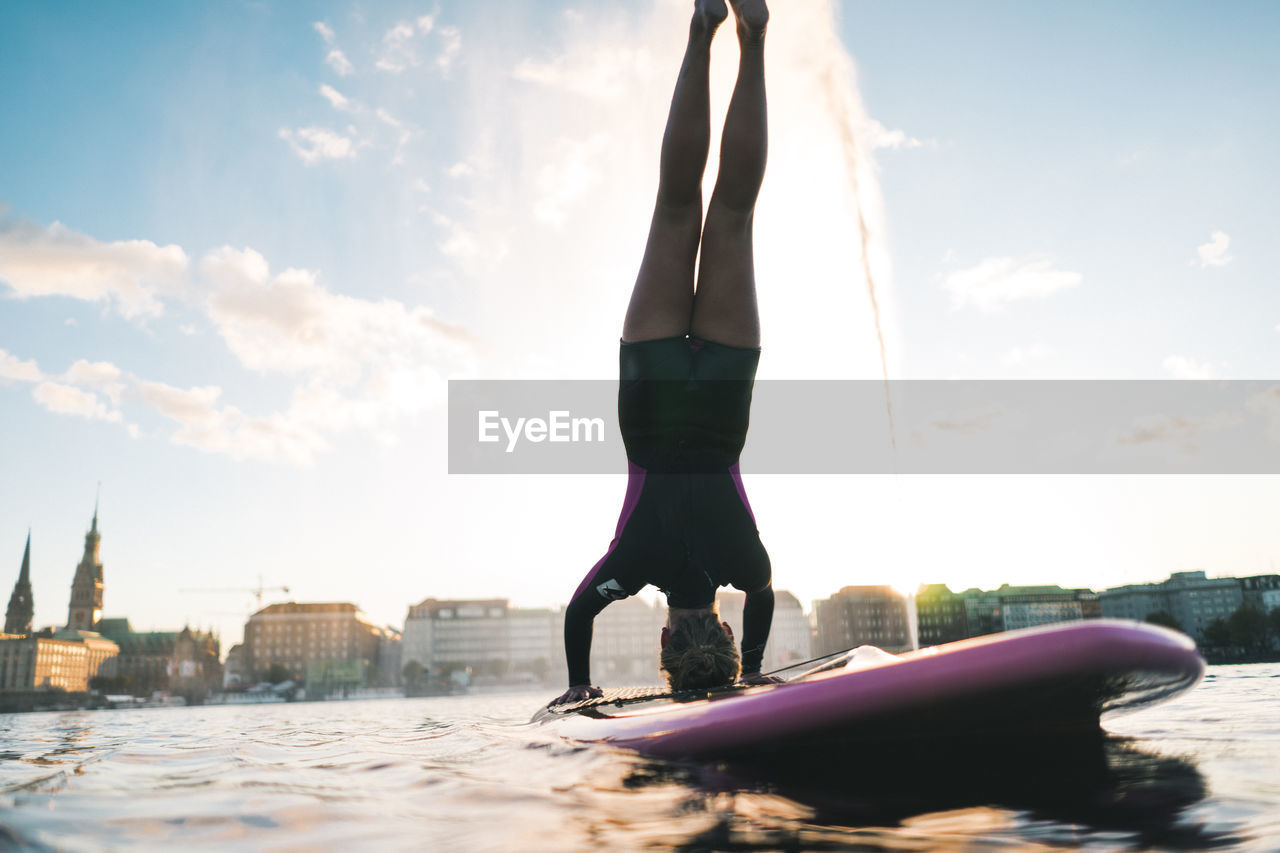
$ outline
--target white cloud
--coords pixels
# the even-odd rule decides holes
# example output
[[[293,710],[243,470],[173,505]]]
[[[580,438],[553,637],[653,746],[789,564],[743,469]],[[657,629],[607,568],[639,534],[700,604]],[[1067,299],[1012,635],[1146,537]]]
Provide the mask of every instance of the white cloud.
[[[986,258],[974,267],[949,273],[945,278],[942,286],[951,293],[955,309],[971,304],[984,312],[995,310],[1008,303],[1030,299],[1045,298],[1057,292],[1077,286],[1083,278],[1079,273],[1052,269],[1054,262],[1050,259],[1020,261],[1007,257]]]
[[[36,386],[31,394],[40,405],[50,411],[61,414],[69,414],[97,420],[102,420],[119,423],[124,419],[120,411],[111,409],[93,394],[74,387],[49,381],[45,381]]]
[[[314,30],[318,33],[326,44],[331,45],[335,43],[335,32],[324,22],[318,21],[313,24]]]
[[[1211,233],[1210,242],[1196,247],[1201,267],[1206,268],[1210,266],[1225,266],[1232,261],[1233,257],[1227,254],[1230,243],[1230,236],[1219,229]]]
[[[182,389],[159,382],[140,381],[135,384],[134,392],[140,400],[150,408],[170,419],[186,424],[211,424],[218,419],[216,404],[222,390],[215,386],[208,386]]]
[[[122,370],[109,362],[91,362],[81,359],[75,362],[62,376],[63,381],[75,386],[96,388],[106,393],[113,404],[118,406],[125,387]]]
[[[475,170],[471,164],[465,161],[459,161],[446,169],[445,173],[448,177],[456,179],[470,176],[474,174]]]
[[[106,302],[126,318],[159,316],[163,310],[160,297],[180,291],[188,263],[186,255],[177,245],[161,246],[146,240],[102,242],[71,230],[57,222],[45,227],[7,218],[0,220],[0,280],[7,284],[15,297],[63,296],[89,301]]]
[[[290,146],[307,165],[313,165],[324,160],[350,159],[356,155],[357,148],[352,139],[330,130],[316,127],[305,127],[294,130],[283,128],[278,132],[278,136],[287,142]]]
[[[1210,363],[1198,363],[1188,357],[1177,355],[1170,355],[1164,359],[1162,365],[1175,379],[1198,380],[1214,378],[1214,371]]]
[[[337,110],[348,111],[353,108],[352,101],[332,87],[326,84],[322,84],[319,89],[320,94]]]
[[[0,348],[0,380],[5,380],[25,382],[37,382],[45,378],[34,360],[23,361],[5,350]]]
[[[873,149],[887,149],[894,150],[919,148],[931,143],[909,136],[902,129],[889,130],[880,121],[869,119],[863,131],[864,137],[869,140],[869,147]]]
[[[460,31],[457,27],[448,26],[440,29],[439,34],[443,44],[440,51],[435,60],[436,67],[444,74],[448,74],[462,49],[462,39]]]
[[[329,445],[315,429],[282,413],[263,417],[250,417],[233,406],[217,407],[221,389],[215,386],[196,387],[184,389],[157,382],[139,382],[135,390],[138,397],[148,407],[180,425],[170,438],[174,443],[229,456],[236,459],[255,459],[265,461],[284,461],[305,465],[312,462],[316,453],[328,449]]]
[[[421,61],[413,47],[412,40],[416,30],[412,24],[401,21],[386,32],[383,37],[383,50],[376,64],[377,69],[392,73],[399,73],[413,66],[419,65]]]
[[[535,219],[557,228],[563,226],[566,220],[566,209],[572,204],[583,199],[600,180],[609,144],[609,135],[598,133],[584,140],[562,139],[557,147],[557,158],[539,169],[536,181],[539,194],[532,206]]]
[[[467,337],[460,329],[440,321],[425,307],[409,307],[395,300],[368,301],[332,293],[319,285],[313,272],[289,268],[272,277],[265,259],[254,250],[225,247],[205,255],[200,267],[212,286],[206,304],[207,314],[232,352],[251,370],[289,374],[309,373],[312,379],[346,386],[406,365],[436,375],[446,366],[458,366],[465,357]]]
[[[220,405],[221,388],[203,385],[185,389],[137,377],[106,361],[77,360],[61,375],[50,378],[36,365],[0,349],[0,380],[34,383],[33,398],[49,411],[124,424],[134,436],[141,434],[136,425],[124,423],[121,404],[138,404],[180,424],[170,438],[174,442],[241,458],[270,459],[304,464],[329,446],[327,434],[352,429],[365,430],[381,441],[391,440],[394,422],[444,400],[445,376],[471,373],[471,340],[461,329],[439,320],[429,309],[390,299],[368,300],[332,293],[320,284],[314,271],[287,269],[273,275],[264,256],[250,249],[222,248],[204,256],[198,279],[172,287],[166,296],[195,299],[231,352],[248,369],[296,378],[287,406],[267,415],[249,415],[232,405]],[[103,244],[65,230],[25,227],[22,233],[44,238],[53,232],[56,243],[103,252]],[[162,259],[180,258],[185,269],[187,256],[177,247],[159,251]],[[8,269],[32,267],[18,264],[11,249],[2,257]],[[32,242],[15,241],[10,228],[10,248]],[[27,283],[32,276],[26,271],[16,279]]]
[[[342,50],[335,48],[330,50],[326,57],[326,63],[340,76],[345,77],[354,73],[354,67]]]
[[[383,35],[381,49],[375,65],[380,70],[390,73],[397,74],[422,65],[424,61],[422,53],[425,39],[434,32],[440,43],[440,47],[433,64],[443,74],[448,74],[461,50],[462,42],[460,30],[455,26],[436,27],[436,13],[421,16],[414,21],[399,21]]]
[[[650,80],[656,72],[653,55],[647,47],[604,42],[592,45],[583,44],[550,60],[524,59],[512,70],[515,79],[595,100],[607,101],[615,99],[639,83]]]

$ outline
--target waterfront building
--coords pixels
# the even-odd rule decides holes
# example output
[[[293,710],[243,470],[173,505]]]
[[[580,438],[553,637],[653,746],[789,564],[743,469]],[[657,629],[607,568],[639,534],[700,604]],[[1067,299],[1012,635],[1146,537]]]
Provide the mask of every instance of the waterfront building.
[[[355,662],[361,673],[362,683],[366,683],[371,669],[377,665],[379,647],[383,631],[369,622],[353,603],[302,603],[290,602],[270,605],[252,614],[245,627],[244,638],[248,668],[256,679],[266,679],[276,667],[276,675],[283,673],[293,680],[302,682],[312,662]],[[339,667],[344,676],[348,669]]]
[[[538,681],[561,680],[566,674],[563,647],[564,609],[512,608],[506,599],[444,600],[429,598],[409,608],[405,624],[401,656],[404,663],[417,662],[433,679],[459,672],[470,672],[472,676]],[[657,659],[660,633],[665,620],[665,610],[633,597],[612,604],[595,619],[592,656],[592,676],[602,684],[658,683]]]
[[[221,685],[225,688],[250,686],[253,682],[252,673],[249,667],[244,643],[237,643],[230,648],[223,663],[223,681]]]
[[[539,682],[548,680],[553,672],[564,669],[562,648],[563,617],[555,610],[548,608],[510,608],[508,622],[511,672],[515,675],[523,675]]]
[[[1063,589],[1059,586],[1013,586],[1004,583],[996,592],[1001,602],[1001,611],[1003,619],[1003,630],[1014,630],[1048,624],[1084,619],[1084,612],[1079,593],[1086,592],[1093,596],[1092,591],[1084,590],[1080,591]]]
[[[996,592],[985,591],[975,588],[970,588],[958,594],[964,603],[967,636],[980,636],[1005,631],[1002,604],[1002,600]]]
[[[197,700],[221,685],[220,639],[212,633],[192,630],[187,626],[180,631],[134,631],[127,618],[108,618],[100,621],[101,633],[120,647],[115,671],[122,683],[117,692],[149,697],[159,691],[187,696]]]
[[[971,636],[969,632],[965,598],[954,593],[944,584],[928,584],[920,587],[915,600],[917,619],[918,642],[921,647],[953,642]]]
[[[762,672],[769,672],[794,663],[807,660],[812,657],[812,629],[800,601],[791,592],[780,590],[775,592],[775,605],[770,633],[762,665]],[[740,647],[743,636],[743,612],[745,604],[745,593],[726,589],[718,592],[717,601],[722,620],[729,623]]]
[[[892,652],[909,651],[911,644],[908,627],[907,604],[904,596],[889,586],[847,586],[827,599],[815,602],[815,617],[817,632],[814,654],[823,655],[861,645],[873,645]]]
[[[22,635],[0,634],[0,690],[14,691],[44,689],[83,692],[88,690],[90,679],[100,675],[109,676],[114,674],[115,644],[92,632],[43,633]]]
[[[1242,603],[1265,612],[1269,610],[1265,603],[1265,593],[1280,591],[1280,574],[1248,576],[1239,578],[1242,595]]]
[[[398,629],[388,625],[382,627],[378,650],[376,686],[391,687],[399,686],[402,681],[402,654],[402,632]]]
[[[442,676],[457,671],[469,671],[474,675],[504,676],[509,669],[511,657],[508,599],[492,599],[440,600],[428,598],[409,608],[403,634],[402,657],[405,663],[415,661],[433,676]]]
[[[32,632],[33,608],[33,594],[30,579],[30,531],[28,531],[19,577],[15,585],[8,603],[4,628],[4,633],[11,635],[24,635]]]
[[[1144,584],[1134,584],[1106,589],[1100,594],[1101,612],[1104,617],[1144,620],[1152,613],[1163,611],[1171,614],[1182,631],[1199,641],[1204,640],[1204,630],[1216,619],[1226,619],[1240,607],[1244,600],[1240,579],[1228,577],[1208,579],[1204,570],[1172,573],[1166,581]]]
[[[73,577],[66,628],[73,630],[95,631],[102,614],[104,585],[103,568],[99,553],[101,537],[98,527],[98,507],[96,502],[91,527],[85,537],[84,553]]]
[[[591,656],[591,671],[594,682],[604,686],[660,684],[662,680],[658,660],[661,648],[660,639],[662,629],[666,624],[666,606],[660,602],[648,603],[638,595],[611,603],[595,620]],[[563,661],[564,654],[562,650],[559,656]]]
[[[1260,596],[1261,599],[1262,609],[1265,613],[1269,613],[1273,610],[1280,608],[1280,589],[1270,589],[1262,592]]]

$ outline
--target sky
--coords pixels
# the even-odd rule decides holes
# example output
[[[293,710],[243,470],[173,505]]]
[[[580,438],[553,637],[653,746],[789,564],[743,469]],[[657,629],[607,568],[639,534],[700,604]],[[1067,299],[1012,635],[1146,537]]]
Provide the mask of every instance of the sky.
[[[67,596],[99,486],[106,616],[128,616],[137,629],[213,628],[235,643],[261,576],[268,600],[354,600],[375,622],[401,626],[407,606],[427,597],[506,597],[522,607],[562,604],[611,539],[626,471],[592,476],[450,476],[446,468],[446,380],[463,378],[608,379],[655,192],[658,145],[689,19],[687,0],[573,3],[526,0],[429,3],[3,3],[0,23],[0,596],[16,578],[29,528],[37,625],[65,623]],[[774,5],[767,46],[771,155],[754,227],[767,378],[1042,379],[1275,379],[1280,339],[1277,81],[1280,10],[1271,2],[1062,3],[792,0]],[[1047,583],[1100,588],[1201,568],[1213,575],[1265,573],[1280,565],[1277,477],[891,477],[750,475],[748,446],[743,469],[778,587],[810,601],[853,583],[980,585]],[[737,47],[726,28],[713,49],[712,110],[717,127],[733,81]],[[881,365],[867,275],[876,295],[887,358]]]

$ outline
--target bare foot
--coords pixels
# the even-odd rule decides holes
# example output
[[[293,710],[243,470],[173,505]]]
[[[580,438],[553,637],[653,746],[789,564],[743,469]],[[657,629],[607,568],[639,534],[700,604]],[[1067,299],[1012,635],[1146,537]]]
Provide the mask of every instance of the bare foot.
[[[695,6],[692,27],[695,32],[704,36],[710,38],[727,17],[728,9],[724,0],[695,0]]]
[[[769,17],[769,12],[765,0],[729,0],[735,14],[739,39],[745,43],[757,43],[763,40]]]

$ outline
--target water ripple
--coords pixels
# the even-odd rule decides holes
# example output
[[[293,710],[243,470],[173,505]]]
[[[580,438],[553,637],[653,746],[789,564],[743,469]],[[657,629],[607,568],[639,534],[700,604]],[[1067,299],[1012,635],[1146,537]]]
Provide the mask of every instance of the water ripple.
[[[945,850],[1280,849],[1280,726],[1265,712],[1280,700],[1280,666],[1216,667],[1198,690],[1177,702],[1116,720],[1097,757],[1028,754],[1016,743],[971,765],[918,767],[889,756],[828,756],[797,768],[679,764],[562,742],[552,730],[525,722],[545,696],[465,696],[434,699],[11,715],[0,717],[0,848],[78,850],[203,848],[256,850],[367,849],[557,850],[590,848]]]

